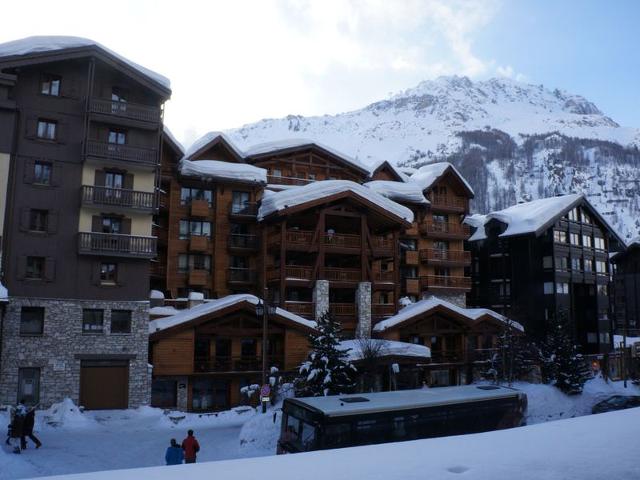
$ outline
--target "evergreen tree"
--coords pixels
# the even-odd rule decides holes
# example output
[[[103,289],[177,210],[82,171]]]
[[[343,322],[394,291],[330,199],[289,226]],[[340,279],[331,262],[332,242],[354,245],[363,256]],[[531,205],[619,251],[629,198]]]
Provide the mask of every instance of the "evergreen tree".
[[[487,371],[483,373],[485,377],[493,380],[497,383],[502,382],[506,382],[510,384],[514,381],[525,379],[530,372],[534,365],[535,353],[531,345],[524,336],[517,333],[513,322],[508,321],[503,330],[498,336],[496,350],[489,361]]]
[[[355,386],[355,378],[356,368],[348,361],[348,350],[339,349],[340,339],[340,324],[330,316],[327,312],[317,322],[317,333],[310,334],[309,339],[311,350],[306,361],[300,366],[299,374],[294,383],[296,397],[333,395],[351,392]]]

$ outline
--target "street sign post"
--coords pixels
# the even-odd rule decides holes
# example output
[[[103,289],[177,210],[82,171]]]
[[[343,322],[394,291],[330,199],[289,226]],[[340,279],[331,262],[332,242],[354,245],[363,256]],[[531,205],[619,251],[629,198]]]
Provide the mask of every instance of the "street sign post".
[[[267,404],[270,400],[271,389],[269,384],[263,384],[260,390],[260,394],[262,406],[262,413],[266,413],[267,405]]]

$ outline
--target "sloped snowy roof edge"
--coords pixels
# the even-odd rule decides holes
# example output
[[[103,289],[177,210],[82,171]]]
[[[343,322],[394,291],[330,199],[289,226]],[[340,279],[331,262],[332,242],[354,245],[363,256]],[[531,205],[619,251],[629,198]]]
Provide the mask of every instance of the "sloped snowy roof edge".
[[[212,160],[196,160],[194,161],[183,158],[179,164],[180,173],[184,176],[228,180],[233,181],[266,185],[267,179],[267,172],[265,169],[244,163],[237,163]]]
[[[475,194],[473,189],[469,183],[453,164],[446,162],[435,162],[421,167],[413,174],[409,177],[409,181],[418,184],[423,191],[428,189],[445,174],[450,171],[458,178],[473,199]]]

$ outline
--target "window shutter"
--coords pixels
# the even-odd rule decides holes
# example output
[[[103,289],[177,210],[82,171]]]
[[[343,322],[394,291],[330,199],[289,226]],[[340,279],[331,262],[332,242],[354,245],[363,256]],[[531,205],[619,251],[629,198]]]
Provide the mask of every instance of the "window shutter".
[[[128,173],[124,175],[124,183],[123,187],[124,189],[133,190],[133,181],[134,175],[129,173]]]
[[[29,229],[30,217],[30,209],[26,207],[21,208],[20,222],[20,226],[19,224],[20,231],[28,231]]]
[[[24,183],[30,184],[34,183],[35,177],[35,162],[33,158],[24,159],[23,164],[24,171],[23,174],[23,179]]]
[[[27,257],[26,255],[22,255],[18,258],[17,267],[17,277],[19,280],[23,280],[26,276],[26,269]]]
[[[37,136],[37,132],[38,118],[35,116],[28,116],[25,120],[25,136],[29,138],[34,138]]]
[[[94,184],[96,186],[105,186],[105,179],[106,175],[104,170],[97,170],[95,171]]]
[[[58,227],[59,216],[58,211],[50,210],[48,211],[47,220],[47,230],[49,234],[53,234],[57,233]]]
[[[52,166],[52,175],[51,182],[52,186],[59,186],[62,184],[63,174],[63,167],[61,163],[59,162],[54,162]]]
[[[117,263],[117,276],[116,281],[117,285],[121,286],[125,286],[127,283],[127,265],[124,263]]]
[[[55,278],[55,259],[52,257],[46,257],[45,262],[45,266],[44,277],[45,281],[52,282]]]
[[[101,262],[99,261],[93,263],[91,271],[91,283],[94,285],[100,285],[100,276]]]
[[[98,232],[98,233],[102,231],[102,217],[97,215],[93,215],[95,216],[92,216],[92,232]]]
[[[129,218],[123,218],[122,221],[122,233],[128,235],[132,234],[131,233],[131,219]]]

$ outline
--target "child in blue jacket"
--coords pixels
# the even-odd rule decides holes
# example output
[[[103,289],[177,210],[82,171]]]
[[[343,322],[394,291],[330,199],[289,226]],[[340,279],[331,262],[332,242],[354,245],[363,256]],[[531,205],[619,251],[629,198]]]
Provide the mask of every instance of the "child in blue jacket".
[[[177,443],[175,439],[171,439],[170,444],[166,451],[165,458],[167,465],[177,465],[182,464],[184,457],[183,449]]]

